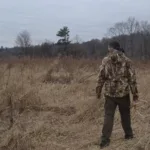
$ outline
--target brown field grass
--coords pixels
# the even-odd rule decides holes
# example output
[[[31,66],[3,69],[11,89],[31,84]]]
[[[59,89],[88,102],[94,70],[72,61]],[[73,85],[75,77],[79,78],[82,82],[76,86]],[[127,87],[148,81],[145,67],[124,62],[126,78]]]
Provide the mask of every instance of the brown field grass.
[[[70,58],[58,59],[47,59],[43,60],[39,59],[31,60],[26,59],[22,60],[1,61],[0,68],[0,150],[99,150],[99,142],[103,120],[104,111],[103,107],[104,103],[104,99],[98,100],[95,97],[95,88],[97,77],[98,69],[101,62],[100,60],[86,60],[88,59],[77,60]],[[137,72],[140,95],[140,101],[136,111],[133,109],[131,110],[132,116],[132,122],[133,128],[136,138],[130,141],[125,141],[123,138],[124,136],[120,122],[120,117],[118,111],[116,111],[114,128],[111,140],[111,145],[105,150],[150,150],[150,72],[149,63],[136,62],[135,64]]]

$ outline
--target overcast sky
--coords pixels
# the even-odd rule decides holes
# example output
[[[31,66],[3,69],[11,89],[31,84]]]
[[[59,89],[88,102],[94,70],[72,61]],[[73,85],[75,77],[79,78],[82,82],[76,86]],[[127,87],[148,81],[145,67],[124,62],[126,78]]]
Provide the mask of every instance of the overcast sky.
[[[68,26],[71,32],[71,40],[78,34],[83,41],[89,40],[93,38],[97,38],[101,39],[107,33],[107,29],[112,26],[115,22],[122,21],[126,20],[129,16],[132,16],[139,20],[146,20],[150,21],[150,0],[0,0],[0,45],[7,46],[15,46],[15,40],[16,36],[20,31],[24,30],[28,30],[30,33],[34,44],[40,43],[46,39],[53,41],[57,41],[56,32],[63,26]]]

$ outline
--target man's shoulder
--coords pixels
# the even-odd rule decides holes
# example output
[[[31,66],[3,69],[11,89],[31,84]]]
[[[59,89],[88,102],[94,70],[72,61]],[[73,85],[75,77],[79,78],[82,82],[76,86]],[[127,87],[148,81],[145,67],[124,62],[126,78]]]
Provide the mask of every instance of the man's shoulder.
[[[129,65],[129,66],[133,64],[132,60],[126,56],[124,54],[124,59],[127,65]]]
[[[102,64],[107,64],[111,63],[112,59],[111,61],[111,56],[109,55],[107,56],[105,56],[102,61]],[[128,64],[132,64],[132,60],[128,57],[124,55],[123,55],[120,60],[121,61],[123,61],[127,63]]]
[[[107,64],[110,60],[109,56],[105,56],[102,61],[102,64]]]

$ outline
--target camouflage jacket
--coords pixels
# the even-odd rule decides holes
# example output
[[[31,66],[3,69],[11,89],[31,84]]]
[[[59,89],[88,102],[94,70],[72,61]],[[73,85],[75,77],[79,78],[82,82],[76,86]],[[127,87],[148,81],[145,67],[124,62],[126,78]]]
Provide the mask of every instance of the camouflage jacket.
[[[101,95],[100,94],[102,90],[104,84],[105,86],[105,96],[116,97],[121,97],[125,96],[129,94],[131,89],[133,96],[138,96],[138,94],[136,78],[135,70],[134,70],[131,62],[130,59],[125,56],[124,53],[114,50],[114,51],[110,53],[103,59],[102,64],[100,67],[100,69],[97,86],[96,91],[97,95]]]

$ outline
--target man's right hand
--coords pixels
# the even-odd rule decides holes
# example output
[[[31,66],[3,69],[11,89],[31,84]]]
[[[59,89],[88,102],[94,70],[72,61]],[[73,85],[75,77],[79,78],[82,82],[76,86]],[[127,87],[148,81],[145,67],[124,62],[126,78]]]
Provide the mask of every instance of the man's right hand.
[[[133,108],[136,110],[137,109],[138,101],[133,101]]]
[[[96,88],[96,94],[98,99],[100,99],[101,95],[101,89],[98,85]]]
[[[101,94],[97,94],[97,98],[100,99],[101,98]]]
[[[134,97],[133,95],[133,100],[134,102],[138,102],[138,96],[136,94]]]
[[[137,106],[139,99],[138,101],[138,96],[133,96],[133,106],[136,111]]]

